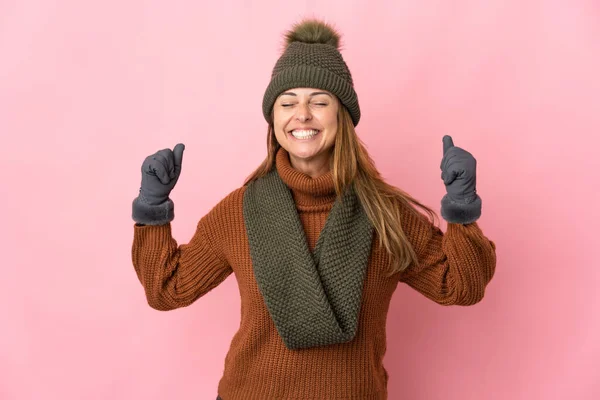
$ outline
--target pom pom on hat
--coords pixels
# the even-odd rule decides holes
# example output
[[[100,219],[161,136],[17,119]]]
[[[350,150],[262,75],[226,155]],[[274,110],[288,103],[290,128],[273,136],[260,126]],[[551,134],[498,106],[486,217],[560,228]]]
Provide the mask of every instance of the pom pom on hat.
[[[342,36],[332,26],[322,21],[315,19],[308,19],[294,25],[285,35],[286,47],[293,42],[313,43],[328,44],[334,47],[339,51],[340,37]]]

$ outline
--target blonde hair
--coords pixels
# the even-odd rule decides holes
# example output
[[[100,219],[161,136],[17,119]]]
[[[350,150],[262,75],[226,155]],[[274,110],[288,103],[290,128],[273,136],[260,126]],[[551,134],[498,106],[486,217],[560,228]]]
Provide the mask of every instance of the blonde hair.
[[[418,265],[418,258],[401,225],[401,207],[421,216],[424,216],[412,206],[418,206],[426,212],[431,220],[435,222],[437,215],[432,209],[421,203],[407,193],[385,182],[378,171],[365,146],[357,135],[350,115],[346,107],[340,103],[338,114],[338,128],[331,158],[331,168],[336,192],[339,197],[348,186],[354,183],[355,191],[379,238],[379,243],[387,252],[391,261],[389,276],[403,271],[413,263]],[[276,139],[273,122],[273,111],[271,116],[267,134],[267,156],[261,164],[245,181],[244,186],[265,175],[275,167],[276,154],[281,146]]]

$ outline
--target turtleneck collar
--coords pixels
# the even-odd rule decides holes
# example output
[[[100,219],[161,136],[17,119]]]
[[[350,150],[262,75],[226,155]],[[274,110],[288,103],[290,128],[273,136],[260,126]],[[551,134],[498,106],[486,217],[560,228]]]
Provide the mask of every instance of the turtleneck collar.
[[[290,162],[289,153],[281,146],[276,155],[276,166],[278,173],[285,184],[289,187],[292,192],[293,198],[298,205],[312,206],[330,204],[334,202],[336,198],[335,188],[333,180],[332,172],[330,171],[314,179],[307,174],[293,168]]]

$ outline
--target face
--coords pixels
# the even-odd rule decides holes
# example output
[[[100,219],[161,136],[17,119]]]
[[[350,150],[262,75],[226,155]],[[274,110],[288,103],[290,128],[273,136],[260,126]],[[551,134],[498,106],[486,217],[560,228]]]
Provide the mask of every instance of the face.
[[[339,106],[339,102],[336,96],[327,91],[311,88],[295,88],[286,91],[279,95],[274,104],[274,128],[276,137],[281,146],[289,153],[292,164],[297,163],[318,163],[323,165],[329,159],[338,127],[337,115]]]

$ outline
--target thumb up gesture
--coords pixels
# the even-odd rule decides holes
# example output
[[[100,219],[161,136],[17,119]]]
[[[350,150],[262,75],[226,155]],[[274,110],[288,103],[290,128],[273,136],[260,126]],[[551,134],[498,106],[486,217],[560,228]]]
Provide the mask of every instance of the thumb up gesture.
[[[441,179],[443,180],[447,193],[442,200],[441,216],[449,222],[465,224],[473,222],[479,218],[481,214],[481,200],[476,192],[476,160],[471,153],[459,147],[455,146],[451,136],[445,135],[442,140],[443,144],[443,156],[440,167],[441,171]]]
[[[173,149],[164,149],[146,157],[142,164],[141,171],[142,175],[140,188],[138,197],[134,199],[132,206],[132,219],[141,225],[161,225],[169,223],[174,217],[174,205],[169,196],[171,192],[178,180],[181,172],[183,153],[185,146],[179,142]]]
[[[147,157],[142,164],[142,177],[140,193],[149,205],[158,205],[166,201],[168,197],[178,180],[181,172],[183,153],[185,146],[179,142],[173,149],[163,149]]]

